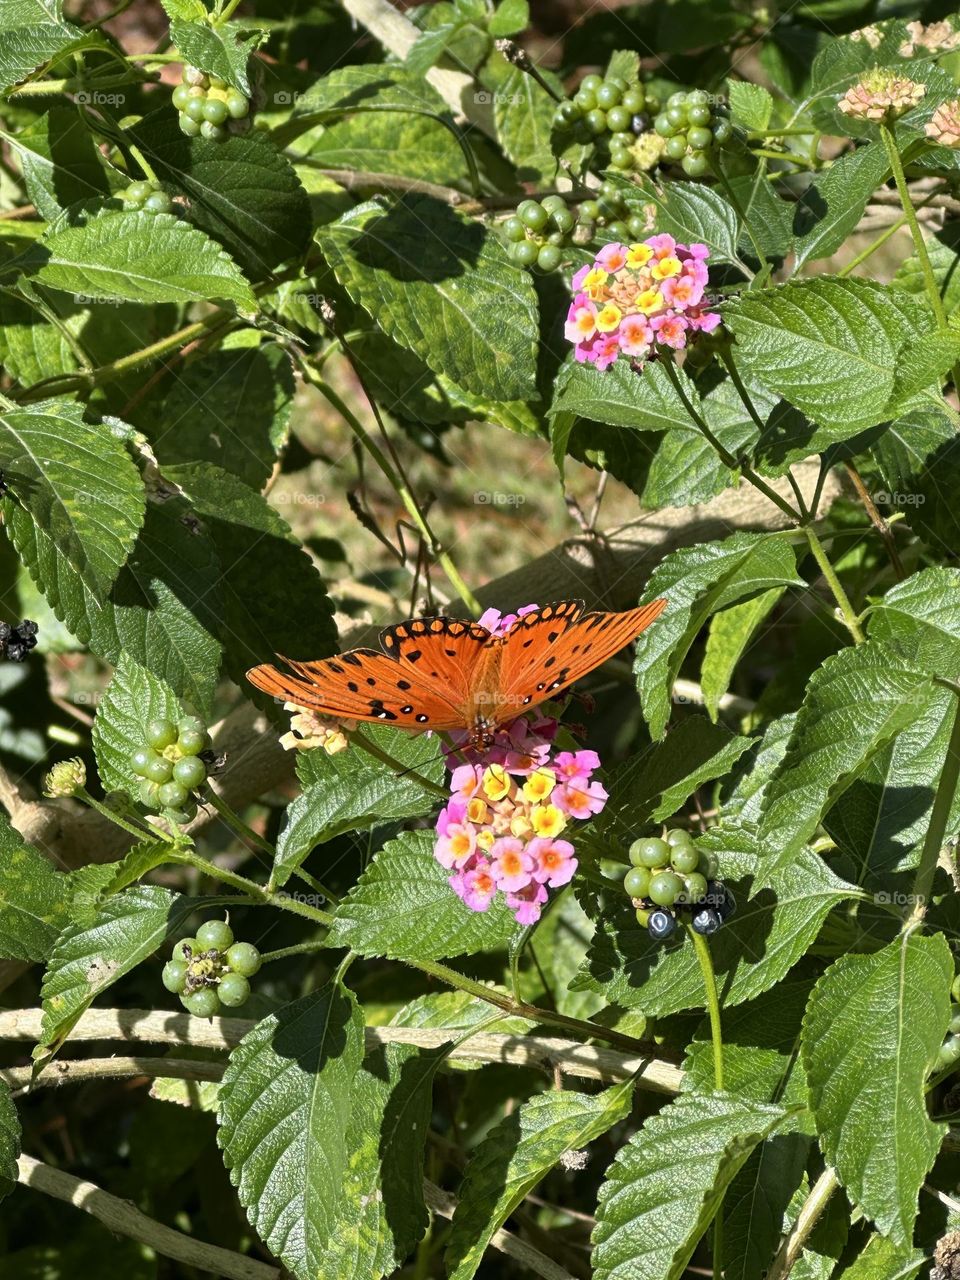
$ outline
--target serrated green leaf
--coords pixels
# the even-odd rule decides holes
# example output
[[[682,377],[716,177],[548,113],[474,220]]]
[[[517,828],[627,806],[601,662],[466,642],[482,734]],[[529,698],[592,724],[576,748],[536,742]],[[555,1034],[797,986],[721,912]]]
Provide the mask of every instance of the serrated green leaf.
[[[155,422],[148,428],[161,466],[206,461],[234,474],[252,488],[260,490],[270,475],[286,439],[294,392],[293,374],[289,355],[279,343],[263,343],[254,332],[254,341],[227,343],[214,352],[188,362],[169,389]]]
[[[919,1190],[939,1150],[946,1126],[929,1120],[924,1094],[925,1080],[945,1036],[950,1016],[949,990],[954,973],[953,957],[943,935],[923,937],[915,933],[903,935],[872,955],[842,955],[822,977],[813,991],[804,1022],[802,1048],[821,1148],[853,1200],[896,1245],[911,1244]]]
[[[565,1154],[580,1150],[630,1114],[634,1082],[629,1081],[593,1096],[565,1090],[543,1093],[522,1104],[497,1124],[474,1151],[462,1182],[446,1254],[449,1280],[472,1280],[494,1234],[534,1187]]]
[[[233,1051],[220,1088],[218,1113],[219,1141],[231,1179],[254,1229],[274,1255],[301,1280],[327,1274],[323,1270],[324,1253],[338,1226],[338,1209],[349,1168],[348,1126],[355,1083],[363,1056],[364,1038],[362,1015],[351,992],[336,981],[262,1019]]]
[[[104,896],[115,894],[138,882],[151,871],[164,864],[184,861],[183,855],[166,840],[151,840],[147,839],[133,846],[119,862],[105,865],[112,874],[103,883],[101,891]]]
[[[749,224],[757,243],[767,258],[782,263],[792,249],[795,204],[781,196],[761,166],[752,173],[738,176],[729,181],[739,206],[743,222],[739,243],[740,256],[756,259],[757,249],[745,227]]]
[[[684,243],[697,242],[707,244],[711,252],[711,262],[728,262],[739,264],[738,248],[740,225],[738,215],[724,195],[717,189],[701,183],[670,181],[659,188],[651,179],[644,179],[638,184],[628,183],[635,198],[640,185],[641,204],[652,203],[657,211],[656,225],[658,233],[667,233]]]
[[[267,138],[254,135],[231,137],[219,142],[185,138],[178,126],[176,113],[169,108],[152,113],[129,132],[171,192],[183,194],[189,201],[191,222],[221,246],[252,280],[266,279],[283,263],[299,260],[310,242],[311,222],[310,201],[290,161]],[[243,312],[253,312],[256,306],[245,301],[239,305]]]
[[[43,218],[52,220],[71,204],[84,200],[104,200],[110,193],[107,172],[92,133],[77,106],[66,106],[56,103],[41,111],[26,127],[14,135],[3,135],[18,158],[29,197]]]
[[[915,669],[946,677],[953,677],[960,668],[960,570],[948,567],[930,567],[914,574],[893,586],[869,612],[869,634],[873,638],[896,646]]]
[[[106,42],[96,30],[85,32],[69,23],[58,20],[44,21],[18,22],[18,18],[28,17],[26,13],[15,12],[5,21],[0,33],[0,92],[5,92],[24,81],[36,70],[48,64],[55,65],[71,54],[89,48],[102,47]],[[38,11],[35,18],[40,19],[45,16]]]
[[[438,806],[440,798],[418,780],[421,776],[439,784],[445,770],[434,738],[415,737],[381,726],[364,726],[362,732],[376,747],[385,750],[410,772],[400,775],[356,746],[331,756],[321,749],[308,750],[299,754],[298,773],[304,791],[288,808],[279,839],[271,880],[277,886],[285,883],[314,847],[348,831],[367,829],[389,821],[425,816]]]
[[[804,263],[830,256],[841,247],[862,216],[871,195],[886,179],[889,169],[885,149],[878,141],[841,156],[826,170],[814,176],[797,203],[794,215],[794,237],[795,269],[799,270]]]
[[[954,495],[960,485],[960,437],[952,421],[942,411],[924,412],[913,411],[894,421],[871,447],[883,480],[883,491],[877,498],[881,505],[908,512],[910,527],[939,552],[952,556],[952,548],[960,539],[960,521]]]
[[[42,535],[52,540],[87,590],[99,601],[109,590],[133,548],[145,515],[145,500],[142,480],[122,443],[107,424],[92,425],[83,421],[84,406],[71,400],[50,400],[0,414],[0,441],[5,479],[14,498]],[[15,548],[23,555],[24,520],[15,520],[10,531]]]
[[[228,22],[214,27],[207,21],[194,21],[171,14],[170,35],[172,43],[184,57],[184,61],[227,82],[249,98],[254,91],[247,71],[250,55],[266,39],[266,32],[257,28],[246,28],[237,23]]]
[[[298,125],[301,130],[324,118],[361,111],[413,112],[426,110],[441,115],[448,111],[442,97],[427,81],[398,64],[363,64],[340,67],[314,81],[308,89],[297,97],[291,117],[291,125]]]
[[[892,416],[906,401],[933,379],[937,365],[948,368],[952,360],[952,347],[940,350],[929,310],[901,291],[863,280],[822,276],[742,295],[725,307],[724,319],[735,335],[743,364],[759,382],[785,398],[822,427],[835,432],[838,441]],[[938,343],[931,356],[930,339],[936,336]]]
[[[207,462],[165,467],[165,475],[188,496],[220,560],[216,586],[222,599],[220,631],[229,675],[247,691],[245,672],[256,663],[273,659],[278,652],[300,659],[318,659],[335,651],[336,636],[331,603],[322,579],[284,520],[263,498],[234,476]]]
[[[116,664],[124,652],[166,682],[201,713],[208,713],[220,665],[221,649],[215,634],[220,628],[220,567],[209,541],[185,500],[167,491],[162,501],[148,500],[144,525],[131,556],[105,599],[99,602],[90,594],[55,542],[16,508],[9,512],[5,526],[32,578],[62,622],[101,659]]]
[[[901,730],[908,727],[930,704],[934,689],[929,676],[906,668],[888,646],[872,640],[830,656],[811,678],[784,759],[766,789],[760,832],[760,843],[777,852],[773,864],[780,865],[811,837],[823,814],[866,767],[874,754]]]
[[[783,595],[784,587],[774,587],[768,591],[715,614],[711,622],[701,670],[701,684],[705,704],[712,719],[717,720],[720,699],[727,692],[734,670],[759,628]]]
[[[928,1260],[920,1250],[898,1246],[896,1242],[885,1236],[874,1234],[856,1258],[838,1274],[838,1280],[910,1280]]]
[[[21,1130],[17,1110],[5,1081],[0,1081],[0,1200],[6,1197],[17,1185],[18,1177],[17,1161],[21,1152],[20,1139]]]
[[[0,293],[0,360],[6,373],[24,388],[45,378],[73,372],[79,364],[64,333],[46,321],[38,311],[24,300],[5,291]]]
[[[51,954],[59,932],[69,921],[70,887],[67,876],[56,870],[49,860],[23,840],[4,814],[0,814],[0,957],[41,963]]]
[[[949,317],[960,304],[960,247],[959,228],[954,224],[949,224],[934,234],[924,238],[931,267],[941,295],[946,313]],[[919,259],[915,255],[906,259],[899,267],[893,278],[892,284],[918,297],[925,297],[926,285]]]
[[[661,736],[669,718],[672,687],[684,658],[702,626],[712,614],[738,601],[780,586],[804,585],[796,572],[796,554],[783,534],[738,533],[721,542],[706,543],[677,550],[666,557],[650,577],[645,598],[651,600],[665,594],[669,603],[661,618],[638,638],[634,669],[645,714],[653,737]]]
[[[394,174],[416,180],[447,185],[462,185],[468,172],[463,151],[452,131],[432,115],[397,112],[364,112],[333,120],[304,139],[302,145],[309,144],[308,163],[327,169],[344,169],[365,172]]]
[[[175,215],[107,210],[83,224],[51,232],[37,247],[36,260],[41,264],[32,278],[53,288],[102,301],[113,299],[145,303],[223,300],[250,314],[257,310],[254,294],[235,263],[218,244],[196,227],[183,223]]]
[[[169,686],[124,653],[98,705],[91,736],[100,778],[105,790],[120,789],[136,796],[142,778],[133,772],[130,763],[130,753],[144,745],[144,734],[147,723],[155,719],[167,719],[177,723],[182,715],[176,696]]]
[[[756,826],[759,822],[767,786],[784,756],[795,724],[796,716],[792,713],[777,718],[769,723],[757,741],[757,751],[750,764],[749,770],[738,780],[723,805],[724,818],[746,825]]]
[[[525,399],[535,394],[535,358],[538,327],[536,300],[528,275],[508,260],[505,250],[492,232],[455,213],[449,206],[426,196],[411,196],[394,202],[372,201],[359,206],[336,222],[317,230],[318,243],[342,286],[394,340],[416,352],[425,362],[476,394],[504,400]]]
[[[488,29],[491,35],[495,37],[511,36],[520,33],[529,25],[530,17],[528,0],[501,0],[489,22]]]
[[[425,831],[408,832],[384,845],[349,894],[339,904],[327,940],[330,947],[348,947],[362,955],[394,958],[439,959],[502,949],[516,930],[514,918],[499,898],[485,913],[471,912],[449,886],[448,873],[433,857],[434,833]]]
[[[701,846],[718,851],[722,877],[732,887],[739,904],[735,914],[711,940],[711,950],[725,1009],[756,997],[780,981],[811,945],[829,911],[856,892],[807,849],[802,849],[790,863],[776,868],[767,886],[751,891],[751,871],[760,863],[756,857],[749,860],[745,876],[723,847],[724,832],[718,828],[715,840],[701,839]],[[585,962],[573,985],[604,994],[607,1001],[657,1017],[704,1006],[702,976],[691,945],[681,934],[668,946],[653,941],[621,893],[602,912]]]
[[[528,73],[502,59],[491,59],[488,68],[497,72],[492,78],[494,119],[498,139],[504,152],[517,168],[518,178],[522,181],[549,181],[557,171],[557,160],[553,152],[552,139],[557,106],[556,100]]]
[[[729,80],[728,85],[728,99],[733,120],[747,129],[761,131],[766,129],[771,119],[774,101],[769,91],[759,85],[743,81]]]
[[[753,1151],[728,1188],[723,1207],[724,1223],[722,1245],[723,1271],[728,1280],[761,1280],[768,1270],[780,1242],[785,1217],[791,1198],[801,1184],[809,1155],[810,1139],[800,1133],[777,1133]]]
[[[593,1237],[593,1275],[597,1280],[678,1280],[719,1206],[725,1190],[754,1147],[778,1128],[784,1117],[783,1109],[719,1095],[680,1095],[655,1116],[620,1150],[601,1189]]]
[[[178,931],[197,904],[197,899],[180,896],[156,886],[138,886],[105,899],[90,925],[68,925],[59,936],[44,974],[41,994],[43,1011],[39,1044],[49,1057],[67,1035],[77,1020],[96,997],[154,952],[169,935]]]

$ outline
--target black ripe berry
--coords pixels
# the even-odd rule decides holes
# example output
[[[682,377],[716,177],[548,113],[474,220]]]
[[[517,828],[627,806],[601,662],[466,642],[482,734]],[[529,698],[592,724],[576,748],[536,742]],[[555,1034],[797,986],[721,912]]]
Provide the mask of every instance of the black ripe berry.
[[[657,941],[662,941],[667,939],[675,932],[677,925],[675,917],[668,911],[661,909],[656,909],[650,913],[647,926],[650,936]]]
[[[31,620],[25,619],[14,628],[4,622],[0,622],[0,649],[7,660],[17,662],[23,662],[31,650],[36,647],[38,628],[37,624]]]
[[[701,935],[708,936],[714,933],[720,928],[722,920],[719,912],[715,907],[699,907],[693,915],[691,923],[693,929]]]

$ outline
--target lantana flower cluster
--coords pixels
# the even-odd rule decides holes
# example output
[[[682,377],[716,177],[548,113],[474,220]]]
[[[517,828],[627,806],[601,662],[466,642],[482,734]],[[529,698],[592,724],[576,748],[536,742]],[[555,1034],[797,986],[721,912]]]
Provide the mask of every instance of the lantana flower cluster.
[[[485,912],[500,892],[521,926],[537,922],[551,890],[569,883],[578,865],[569,826],[602,811],[609,794],[592,776],[601,764],[597,753],[587,750],[553,752],[558,725],[554,717],[520,717],[496,731],[494,744],[479,757],[465,743],[448,756],[451,796],[437,818],[434,856],[449,873],[450,886],[472,911]],[[505,632],[517,617],[537,607],[530,605],[509,616],[488,609],[479,622],[495,633]]]
[[[720,324],[720,314],[708,310],[704,297],[708,279],[709,248],[702,243],[680,244],[670,234],[657,234],[635,244],[608,243],[598,252],[593,263],[584,265],[572,278],[574,297],[566,318],[565,337],[575,344],[576,360],[604,371],[622,355],[634,362],[642,362],[659,346],[680,350],[699,332],[709,333]]]

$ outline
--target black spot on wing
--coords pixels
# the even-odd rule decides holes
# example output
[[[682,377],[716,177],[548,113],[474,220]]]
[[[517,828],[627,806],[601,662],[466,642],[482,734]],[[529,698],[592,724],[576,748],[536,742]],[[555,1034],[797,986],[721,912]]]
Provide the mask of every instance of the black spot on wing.
[[[402,691],[405,691],[411,688],[410,682],[403,679],[397,680],[397,688]]]
[[[340,661],[355,666],[361,666],[363,661],[352,652],[347,652],[340,655]]]

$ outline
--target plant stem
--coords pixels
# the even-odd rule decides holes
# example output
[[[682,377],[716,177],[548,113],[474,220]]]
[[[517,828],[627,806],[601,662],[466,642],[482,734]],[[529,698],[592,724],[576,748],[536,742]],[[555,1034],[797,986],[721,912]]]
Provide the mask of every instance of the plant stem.
[[[263,964],[301,954],[307,954],[329,948],[326,939],[318,939],[261,954],[261,964]]]
[[[363,425],[334,389],[319,376],[306,362],[304,367],[311,382],[341,415],[360,443],[372,457],[400,498],[412,520],[465,606],[476,616],[482,611],[479,602],[467,586],[448,553],[443,548],[430,526],[407,482],[390,462],[383,451],[366,430]]]
[[[237,836],[270,856],[271,860],[275,857],[275,849],[271,844],[256,832],[236,814],[226,801],[211,787],[207,787],[206,799],[222,818],[227,825]]]
[[[810,525],[806,525],[804,529],[811,551],[836,600],[844,622],[850,632],[855,644],[861,644],[865,639],[858,617],[820,540]]]
[[[158,838],[169,843],[174,843],[174,838],[162,830],[155,828],[137,826],[123,818],[91,795],[84,788],[75,793],[76,797],[107,819],[122,829],[133,835],[141,842],[145,839]]]
[[[898,581],[902,581],[906,575],[901,561],[891,527],[879,512],[861,477],[859,472],[853,462],[847,460],[844,465],[871,522],[877,530],[885,544],[893,569]]]
[[[768,269],[769,265],[747,215],[740,202],[726,174],[723,169],[718,157],[714,157],[711,162],[711,168],[718,179],[745,230],[759,262],[761,272]]]
[[[950,685],[956,701],[953,725],[932,808],[912,891],[914,904],[910,919],[904,927],[909,927],[923,918],[932,889],[938,860],[944,841],[948,821],[960,776],[960,696],[956,687]]]
[[[820,1176],[808,1195],[790,1232],[784,1240],[767,1275],[766,1280],[784,1280],[800,1256],[807,1241],[831,1197],[840,1184],[832,1168],[828,1167]]]
[[[715,450],[726,466],[732,470],[738,470],[748,482],[789,517],[792,522],[799,523],[801,518],[797,511],[742,460],[738,460],[717,438],[702,416],[696,409],[686,393],[672,359],[664,358],[663,364],[672,383],[692,420]]]
[[[213,25],[219,27],[227,22],[239,6],[242,0],[227,0],[227,2],[217,16]]]
[[[722,1092],[724,1084],[723,1042],[720,1005],[712,959],[707,939],[690,926],[686,927],[692,939],[703,976],[707,1010],[710,1026],[713,1055],[715,1088]],[[723,1263],[722,1259],[723,1243],[723,1201],[721,1197],[714,1221],[713,1244],[713,1273],[716,1280],[721,1280]]]
[[[154,186],[159,186],[159,181],[154,170],[139,147],[128,141],[127,144],[128,149],[139,165],[145,176]]]

